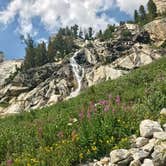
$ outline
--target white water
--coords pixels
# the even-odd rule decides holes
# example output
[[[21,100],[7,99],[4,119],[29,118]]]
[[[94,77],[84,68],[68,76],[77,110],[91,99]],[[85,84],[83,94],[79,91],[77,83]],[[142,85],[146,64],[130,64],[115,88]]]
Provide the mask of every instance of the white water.
[[[81,89],[82,85],[82,80],[84,76],[84,69],[76,62],[75,58],[79,52],[79,51],[75,53],[73,57],[70,58],[70,65],[72,66],[72,70],[77,82],[78,86],[76,90],[72,92],[71,93],[69,97],[67,98],[69,99],[77,96],[79,93]]]

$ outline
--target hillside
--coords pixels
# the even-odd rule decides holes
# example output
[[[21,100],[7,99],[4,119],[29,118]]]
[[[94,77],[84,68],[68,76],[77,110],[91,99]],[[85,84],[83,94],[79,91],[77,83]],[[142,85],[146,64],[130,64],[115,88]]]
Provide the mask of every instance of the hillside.
[[[32,165],[63,166],[76,165],[80,162],[90,159],[99,158],[110,152],[110,149],[124,148],[129,146],[129,137],[133,134],[139,134],[138,127],[141,120],[148,118],[156,121],[159,117],[159,111],[166,106],[166,58],[164,57],[151,64],[136,70],[116,80],[112,80],[93,86],[82,93],[77,97],[40,110],[35,110],[28,113],[22,113],[18,115],[2,119],[0,119],[0,162],[2,166],[7,163],[11,163],[15,166],[22,165]],[[163,124],[165,119],[160,119]]]
[[[36,64],[31,63],[30,59],[24,61],[25,70],[19,70],[12,76],[8,79],[8,81],[4,87],[0,89],[0,103],[5,103],[7,107],[1,108],[0,115],[1,116],[18,113],[24,111],[28,111],[31,109],[42,108],[76,96],[82,91],[91,86],[107,80],[113,80],[119,77],[127,74],[131,71],[142,66],[150,63],[160,58],[165,54],[165,50],[161,48],[154,48],[151,37],[147,31],[142,26],[142,28],[135,24],[124,24],[119,26],[108,26],[107,38],[103,34],[103,37],[98,37],[88,40],[77,38],[72,39],[72,36],[62,35],[60,39],[55,38],[55,46],[58,45],[59,51],[56,55],[57,59],[48,63],[44,64],[42,60],[40,62],[36,61]],[[34,54],[38,56],[39,48],[46,48],[40,44],[39,46],[32,51],[32,58]],[[62,49],[58,44],[62,39]],[[39,66],[35,66],[28,68],[31,64]],[[63,46],[63,41],[67,42],[65,46]],[[160,32],[164,31],[166,29],[161,28]],[[158,27],[164,27],[164,25],[158,25]],[[29,39],[30,45],[32,39]],[[42,59],[46,59],[47,55],[45,58],[41,57]],[[71,40],[73,44],[71,47]],[[65,29],[63,31],[67,30],[69,29]]]

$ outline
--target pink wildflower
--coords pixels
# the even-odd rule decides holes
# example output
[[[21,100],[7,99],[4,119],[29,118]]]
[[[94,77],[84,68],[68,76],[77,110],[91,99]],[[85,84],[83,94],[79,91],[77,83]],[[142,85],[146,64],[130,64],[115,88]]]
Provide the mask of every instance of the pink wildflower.
[[[87,113],[87,117],[90,121],[91,117],[91,113],[89,109]]]
[[[6,164],[8,165],[6,166],[12,166],[13,162],[12,160],[7,160]]]
[[[84,111],[81,111],[79,114],[80,121],[81,120],[83,120],[84,116]]]
[[[115,113],[115,109],[113,107],[112,112]]]
[[[104,105],[108,104],[108,101],[106,100],[101,100],[100,99],[99,104]]]
[[[110,109],[109,105],[107,105],[106,107],[105,105],[104,112],[108,112]]]
[[[120,101],[120,97],[119,94],[116,98],[116,102],[119,106],[121,99]]]

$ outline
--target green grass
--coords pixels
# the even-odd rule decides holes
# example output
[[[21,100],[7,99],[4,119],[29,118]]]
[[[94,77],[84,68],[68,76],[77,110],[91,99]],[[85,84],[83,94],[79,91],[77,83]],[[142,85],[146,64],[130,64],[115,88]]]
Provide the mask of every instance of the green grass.
[[[166,58],[159,59],[160,60],[136,70],[125,76],[113,81],[108,81],[92,87],[83,92],[79,96],[68,101],[62,102],[50,107],[39,110],[32,111],[29,113],[22,113],[18,115],[4,118],[0,120],[0,165],[4,166],[7,163],[17,166],[28,166],[32,165],[37,166],[65,166],[76,165],[77,163],[103,156],[109,153],[112,149],[121,148],[127,148],[129,145],[129,136],[133,134],[139,134],[139,125],[140,121],[146,118],[154,119],[155,120],[159,118],[159,112],[166,104]]]

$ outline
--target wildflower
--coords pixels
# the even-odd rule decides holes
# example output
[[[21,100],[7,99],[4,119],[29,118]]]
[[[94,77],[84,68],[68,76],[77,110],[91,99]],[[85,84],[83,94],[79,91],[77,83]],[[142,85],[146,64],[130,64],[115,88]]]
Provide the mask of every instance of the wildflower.
[[[87,153],[88,156],[90,154],[90,150],[88,149],[86,153]]]
[[[108,104],[106,107],[105,105],[104,112],[108,112],[110,108]]]
[[[75,118],[73,118],[73,123],[76,123],[78,120]]]
[[[104,105],[108,104],[108,101],[106,100],[100,100],[99,103],[100,105]]]
[[[116,102],[119,106],[120,102],[120,98],[119,94],[116,98]]]
[[[14,163],[13,162],[12,160],[7,160],[6,164],[8,165],[6,166],[10,166]]]
[[[115,109],[113,107],[112,112],[113,113],[115,113]]]
[[[83,159],[83,153],[80,153],[79,156],[80,159]]]
[[[90,121],[91,117],[91,113],[89,109],[87,113],[87,117]]]
[[[91,147],[93,151],[96,151],[97,149],[97,147],[95,146],[93,146]]]
[[[80,121],[81,120],[83,120],[84,116],[84,111],[81,111],[79,114]]]
[[[72,126],[72,123],[69,123],[66,125],[71,126]]]

